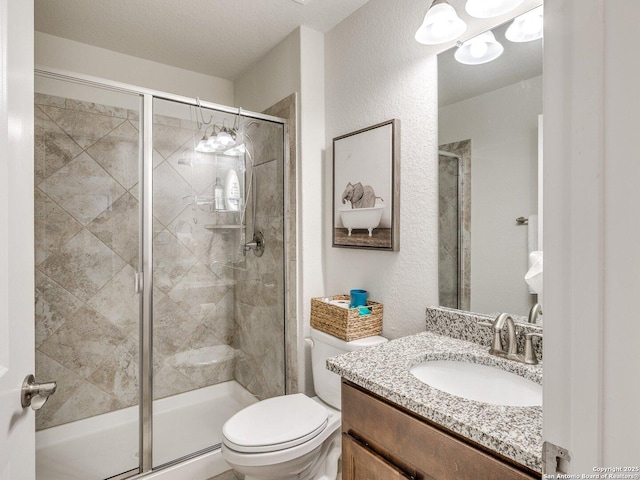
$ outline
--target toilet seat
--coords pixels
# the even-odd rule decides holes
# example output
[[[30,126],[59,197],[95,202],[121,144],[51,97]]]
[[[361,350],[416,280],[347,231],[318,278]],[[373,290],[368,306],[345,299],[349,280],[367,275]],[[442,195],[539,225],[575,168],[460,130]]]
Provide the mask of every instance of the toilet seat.
[[[300,445],[319,435],[326,428],[328,423],[329,411],[317,402],[303,394],[293,394],[267,399],[247,407],[230,418],[223,427],[223,443],[229,448],[238,452],[249,453],[256,453],[273,452],[290,448]]]

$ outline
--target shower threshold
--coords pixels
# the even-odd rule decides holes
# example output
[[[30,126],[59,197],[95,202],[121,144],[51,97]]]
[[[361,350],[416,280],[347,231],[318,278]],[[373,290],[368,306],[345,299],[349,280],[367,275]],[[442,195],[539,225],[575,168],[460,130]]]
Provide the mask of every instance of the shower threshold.
[[[103,480],[137,468],[139,463],[138,405],[36,432],[36,480]],[[154,401],[154,465],[163,465],[220,443],[222,426],[228,418],[243,408],[258,400],[235,380]]]

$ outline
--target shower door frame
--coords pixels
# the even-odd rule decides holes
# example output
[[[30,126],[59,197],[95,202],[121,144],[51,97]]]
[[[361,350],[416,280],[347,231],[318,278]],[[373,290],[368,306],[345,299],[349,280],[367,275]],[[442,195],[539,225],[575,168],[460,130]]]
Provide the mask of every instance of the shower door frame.
[[[225,113],[278,123],[283,126],[284,200],[286,203],[289,180],[289,132],[287,119],[227,106],[161,91],[49,67],[36,65],[34,72],[37,76],[139,96],[141,100],[142,116],[142,127],[139,133],[139,145],[142,160],[139,166],[140,196],[140,232],[139,251],[142,262],[142,271],[136,273],[136,290],[140,295],[140,346],[139,449],[140,461],[137,474],[134,470],[115,475],[112,479],[136,479],[217,449],[220,445],[214,445],[194,453],[162,465],[154,469],[152,461],[153,449],[153,344],[152,320],[153,316],[153,118],[153,100],[157,99],[176,102],[195,107],[201,107]],[[288,285],[291,280],[288,273],[289,257],[289,249],[285,247],[283,252],[284,272],[284,307],[283,311],[284,339],[283,349],[285,394],[287,392],[287,365],[289,361],[286,348],[289,293]],[[283,233],[283,244],[287,245],[287,228]]]

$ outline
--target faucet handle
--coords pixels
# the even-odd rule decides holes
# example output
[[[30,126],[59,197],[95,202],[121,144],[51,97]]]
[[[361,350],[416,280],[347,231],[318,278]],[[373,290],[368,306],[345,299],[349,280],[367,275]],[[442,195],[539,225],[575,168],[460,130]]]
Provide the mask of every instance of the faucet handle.
[[[531,365],[535,365],[539,363],[534,350],[532,341],[533,337],[543,338],[543,334],[536,332],[530,332],[525,334],[525,342],[524,363]]]
[[[478,322],[478,325],[489,328],[493,329],[493,335],[492,344],[490,350],[490,354],[506,354],[502,342],[501,333],[501,328],[497,328],[496,321],[492,322]]]

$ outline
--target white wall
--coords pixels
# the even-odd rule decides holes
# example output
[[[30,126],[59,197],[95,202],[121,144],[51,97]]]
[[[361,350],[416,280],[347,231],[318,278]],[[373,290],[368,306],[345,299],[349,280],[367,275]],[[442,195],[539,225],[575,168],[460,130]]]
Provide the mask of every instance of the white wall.
[[[471,311],[485,313],[506,312],[527,315],[531,300],[524,277],[528,269],[527,226],[517,226],[515,218],[537,213],[537,166],[538,116],[542,111],[542,77],[535,77],[439,109],[439,145],[471,138]]]
[[[640,80],[640,65],[629,53],[629,46],[640,44],[640,31],[637,27],[640,5],[636,0],[557,0],[545,6],[544,114],[545,198],[545,342],[545,385],[543,438],[568,449],[572,454],[571,473],[592,473],[595,466],[638,466],[640,419],[640,385],[637,369],[640,363],[638,305],[640,286],[640,218],[636,210],[640,200],[640,164],[633,146],[639,127],[640,98],[636,93]]]
[[[425,306],[438,303],[438,240],[437,233],[438,203],[437,162],[437,86],[437,57],[426,54],[413,37],[425,8],[422,2],[407,1],[371,0],[328,33],[325,38],[326,124],[326,148],[322,194],[324,227],[322,244],[325,256],[326,294],[348,293],[351,288],[364,288],[370,292],[370,298],[384,303],[383,334],[391,339],[424,330]],[[401,175],[400,252],[386,252],[332,248],[331,224],[332,220],[332,139],[337,136],[393,118],[401,120]]]
[[[234,99],[233,82],[223,79],[123,54],[39,32],[35,32],[35,66],[47,66],[68,71],[102,78],[189,97],[199,97],[203,100],[224,105],[233,105]],[[77,99],[77,95],[66,95]],[[57,94],[64,95],[58,88]]]
[[[293,93],[300,91],[301,77],[300,55],[301,29],[296,29],[288,36],[250,68],[234,80],[235,99],[235,105],[252,111],[261,112]]]

